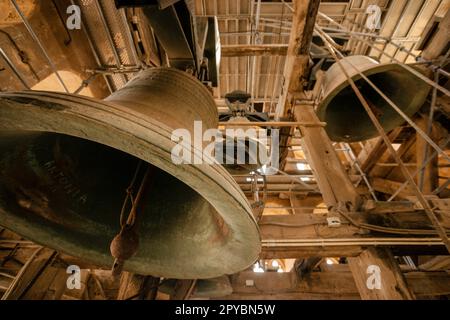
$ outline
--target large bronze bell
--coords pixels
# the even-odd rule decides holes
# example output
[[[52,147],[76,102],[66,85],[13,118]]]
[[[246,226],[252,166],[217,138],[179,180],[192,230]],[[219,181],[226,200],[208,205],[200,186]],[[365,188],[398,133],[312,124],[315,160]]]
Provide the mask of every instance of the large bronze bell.
[[[256,260],[260,251],[259,233],[247,199],[233,179],[221,165],[177,165],[172,162],[171,151],[175,144],[171,139],[172,130],[180,128],[193,129],[194,120],[203,120],[203,129],[216,128],[218,119],[216,106],[208,90],[195,78],[181,71],[167,68],[156,68],[143,71],[123,88],[103,101],[69,94],[33,91],[0,94],[0,224],[38,243],[102,266],[111,266],[113,262],[109,249],[111,241],[120,231],[119,217],[128,186],[133,178],[140,159],[151,166],[151,177],[143,195],[138,224],[139,245],[137,253],[124,263],[124,269],[135,273],[180,279],[209,278],[234,273],[246,268]]]
[[[350,56],[341,60],[345,69],[355,82],[385,130],[390,131],[406,122],[358,73],[353,66],[355,66],[366,76],[403,111],[406,115],[411,116],[418,111],[424,103],[431,88],[428,84],[397,64],[381,64],[366,56]],[[378,132],[351,87],[339,65],[335,63],[326,71],[323,89],[323,98],[317,110],[318,117],[323,121],[327,122],[326,130],[332,141],[357,142],[378,136]]]

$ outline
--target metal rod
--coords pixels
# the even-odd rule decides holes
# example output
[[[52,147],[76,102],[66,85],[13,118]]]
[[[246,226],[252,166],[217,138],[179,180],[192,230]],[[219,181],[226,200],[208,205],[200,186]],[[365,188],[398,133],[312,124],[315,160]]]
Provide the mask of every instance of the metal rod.
[[[437,89],[433,87],[432,98],[428,118],[429,116],[427,125],[426,132],[427,135],[431,135],[435,109],[437,98]],[[423,190],[425,170],[425,166],[422,166],[419,177],[419,187],[422,191]],[[426,143],[423,148],[423,156],[422,163],[424,163],[428,157],[429,147]],[[434,76],[434,80],[437,84],[439,80],[439,72],[435,71]],[[443,61],[445,61],[449,58],[450,54],[450,49],[449,49],[444,57]],[[439,67],[443,67],[443,63],[442,62]]]
[[[114,57],[114,59],[118,68],[120,68],[122,65],[119,54],[118,53],[113,39],[111,35],[110,30],[105,17],[103,13],[103,11],[99,2],[98,1],[94,1],[95,6],[99,15],[101,23],[102,23],[104,29],[110,46]],[[126,84],[127,78],[123,75],[122,74],[122,78]]]
[[[90,69],[86,69],[86,72],[94,73],[96,74],[111,75],[116,74],[131,73],[135,73],[140,71],[142,69],[138,67],[123,67],[121,68],[104,68]]]
[[[19,7],[16,1],[17,0],[10,0],[16,11],[20,17],[22,21],[26,27],[29,33],[35,42],[37,43],[48,62],[52,70],[55,74],[58,80],[66,92],[69,93],[69,91],[61,77],[57,69],[47,52],[43,45],[37,36],[29,22]]]
[[[376,50],[390,58],[392,62],[396,62],[402,67],[430,85],[436,88],[448,96],[450,96],[450,91],[436,83],[432,81],[422,74],[414,69],[404,64],[393,56],[388,55],[386,52],[376,47],[372,44],[366,40],[357,36],[350,34],[353,32],[344,28],[338,23],[332,19],[328,17],[333,23],[343,28],[342,31],[347,32],[351,35],[350,36],[370,46],[371,48]],[[408,53],[406,48],[393,42],[388,38],[384,38],[389,40],[388,42],[402,51]],[[321,32],[325,33],[322,28],[316,24],[317,28],[320,28]],[[369,36],[380,37],[380,36],[370,34],[366,34]],[[418,56],[413,55],[417,60]],[[332,41],[331,37],[330,38]]]
[[[119,13],[120,17],[121,18],[126,30],[126,34],[130,47],[135,64],[139,66],[140,70],[143,66],[140,59],[139,58],[132,35],[132,34],[125,11],[126,10],[124,7],[123,9],[119,9]]]
[[[356,38],[357,40],[367,44],[369,46],[373,49],[390,58],[392,63],[393,62],[394,62],[425,82],[431,86],[438,89],[440,91],[444,93],[445,95],[450,96],[450,91],[445,88],[441,86],[437,83],[431,80],[422,74],[418,71],[396,59],[395,58],[395,57],[388,54],[384,51],[374,46],[374,45],[367,41],[358,37],[353,36],[351,36]]]
[[[348,60],[347,62],[353,69],[357,71],[360,76],[394,109],[407,123],[417,131],[422,138],[424,139],[448,161],[450,162],[450,157],[422,130],[402,111],[398,106],[377,87],[373,82],[352,63]],[[320,36],[327,38],[330,37],[324,32],[322,30]],[[340,51],[336,49],[337,52],[342,59],[344,56]],[[397,65],[405,67],[403,66],[405,65],[399,64]],[[319,26],[316,27],[321,30]]]
[[[448,251],[450,252],[450,241],[445,230],[441,224],[419,188],[415,183],[413,178],[404,164],[400,157],[396,152],[382,126],[353,80],[347,72],[340,59],[336,53],[338,50],[332,47],[327,37],[321,34],[321,37],[331,54],[337,62],[340,68],[362,105],[366,111],[369,117],[384,141],[389,152],[398,164],[405,177],[413,189],[414,193],[418,199],[429,219],[444,243]],[[363,73],[356,68],[361,75]],[[343,57],[342,53],[340,57]]]
[[[102,64],[99,56],[96,50],[90,35],[86,26],[82,18],[81,20],[81,27],[85,35],[92,53],[96,62],[96,64],[101,68]],[[104,79],[109,90],[112,94],[114,92],[113,88],[107,76],[103,74]],[[76,5],[74,1],[75,0],[70,0],[70,1],[72,5]]]
[[[31,90],[31,88],[27,83],[25,79],[20,72],[9,58],[2,48],[0,48],[0,54],[8,65],[24,86],[26,89]]]
[[[450,178],[448,178],[445,183],[444,183],[439,187],[435,189],[432,193],[433,195],[437,195],[438,194],[448,187],[450,184]]]
[[[362,178],[367,186],[370,193],[375,201],[379,201],[378,200],[376,196],[375,191],[371,185],[366,175],[363,171],[359,163],[359,160],[357,159],[349,145],[346,143],[340,143],[346,148],[347,153],[350,157],[353,162],[354,165],[360,174]]]
[[[342,31],[347,32],[350,36],[355,38],[360,41],[364,42],[372,48],[391,58],[391,61],[394,61],[407,70],[422,80],[446,94],[448,96],[450,96],[450,92],[446,89],[438,84],[432,81],[422,74],[414,69],[404,64],[393,56],[388,55],[386,52],[374,46],[374,45],[362,38],[355,36],[356,33],[349,30],[345,28],[331,18],[324,14],[319,12],[319,15],[326,17],[327,20],[333,24],[337,25]],[[407,50],[404,46],[398,44],[392,41],[392,39],[369,33],[359,33],[371,37],[379,38],[383,39],[389,43],[407,54],[412,56],[416,59],[420,58],[419,57],[411,53],[411,50]],[[316,26],[324,32],[322,27]]]
[[[438,152],[435,150],[433,153],[426,161],[422,163],[421,168],[419,168],[413,173],[413,177],[415,177],[420,171],[423,168],[436,156],[437,156]],[[408,182],[406,181],[396,190],[394,194],[392,194],[390,198],[387,201],[389,202],[393,200],[408,184]],[[448,137],[445,142],[442,145],[444,149],[450,140],[450,137]]]

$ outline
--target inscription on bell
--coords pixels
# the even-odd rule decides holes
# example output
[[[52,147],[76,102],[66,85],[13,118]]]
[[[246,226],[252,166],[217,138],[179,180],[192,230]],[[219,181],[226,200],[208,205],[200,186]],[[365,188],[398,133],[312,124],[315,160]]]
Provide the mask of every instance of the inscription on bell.
[[[57,166],[54,160],[44,163],[44,166],[47,170],[50,175],[53,179],[53,182],[51,190],[54,192],[61,190],[67,195],[78,201],[79,203],[86,204],[88,198],[87,194],[83,194],[79,187],[73,184],[69,179]]]

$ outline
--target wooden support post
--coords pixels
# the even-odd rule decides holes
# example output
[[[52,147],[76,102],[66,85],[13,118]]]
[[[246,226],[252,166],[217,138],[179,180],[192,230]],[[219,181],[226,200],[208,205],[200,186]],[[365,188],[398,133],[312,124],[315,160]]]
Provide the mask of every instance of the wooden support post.
[[[161,279],[150,276],[139,275],[128,272],[122,272],[117,298],[119,300],[155,300],[157,295],[158,287],[160,280]]]
[[[196,280],[177,280],[175,286],[173,293],[170,295],[170,299],[173,300],[188,300],[194,290],[196,284]]]
[[[414,294],[410,291],[402,273],[398,265],[393,256],[388,249],[371,247],[356,258],[348,258],[348,262],[354,278],[357,287],[362,299],[367,300],[410,300],[415,299]]]
[[[423,178],[422,192],[425,194],[431,194],[438,186],[439,181],[438,166],[438,158],[436,155],[425,167],[423,171]],[[429,145],[418,133],[417,136],[416,148],[417,156],[417,168],[421,167],[426,157],[430,157],[433,153],[433,149]],[[418,119],[417,123],[420,128],[426,133],[429,120],[429,117],[423,116]],[[435,140],[434,128],[432,126],[430,137]],[[420,179],[421,173],[417,174],[418,184],[421,188]],[[426,147],[428,149],[426,152]]]
[[[320,0],[294,0],[293,5],[294,9],[292,25],[286,60],[283,73],[284,84],[276,109],[276,118],[278,119],[284,116],[287,109],[286,106],[289,105],[295,93],[303,91],[303,86],[306,81],[307,68],[309,63],[309,52],[311,43],[317,14],[320,3]]]
[[[231,277],[231,284],[233,288],[233,294],[219,299],[330,299],[359,299],[361,298],[358,292],[358,286],[348,269],[348,265],[328,265],[325,271],[319,272],[311,272],[307,278],[303,279],[299,279],[294,272],[280,273],[273,272],[257,273],[247,271],[236,274]],[[429,297],[450,294],[450,275],[446,272],[408,272],[403,275],[411,289],[417,297]]]

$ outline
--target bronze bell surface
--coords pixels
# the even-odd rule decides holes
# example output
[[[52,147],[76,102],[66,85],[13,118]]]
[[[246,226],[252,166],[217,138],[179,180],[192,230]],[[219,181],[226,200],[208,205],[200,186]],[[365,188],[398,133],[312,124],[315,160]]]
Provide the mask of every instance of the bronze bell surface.
[[[353,66],[357,67],[368,78],[407,115],[411,116],[419,110],[425,102],[431,88],[428,84],[397,64],[381,64],[368,56],[348,56],[341,60],[343,66],[360,90],[383,127],[387,132],[403,124],[405,120],[360,76]],[[339,65],[335,63],[326,71],[323,87],[323,98],[317,110],[318,118],[327,123],[326,130],[332,141],[356,142],[369,139],[378,136],[378,132],[352,89]]]
[[[258,228],[246,197],[230,175],[221,165],[193,164],[178,165],[172,162],[171,151],[175,144],[171,139],[172,131],[179,128],[192,130],[194,121],[203,121],[203,128],[217,128],[217,108],[209,92],[198,80],[184,72],[168,68],[155,68],[142,71],[124,87],[103,101],[76,95],[51,92],[29,91],[0,94],[0,225],[38,243],[101,266],[112,266],[113,260],[110,251],[110,243],[120,230],[119,217],[126,193],[140,161],[151,167],[151,179],[142,195],[138,224],[139,245],[135,254],[125,261],[124,270],[140,274],[167,278],[186,279],[211,278],[240,271],[251,265],[258,257],[261,248]]]

